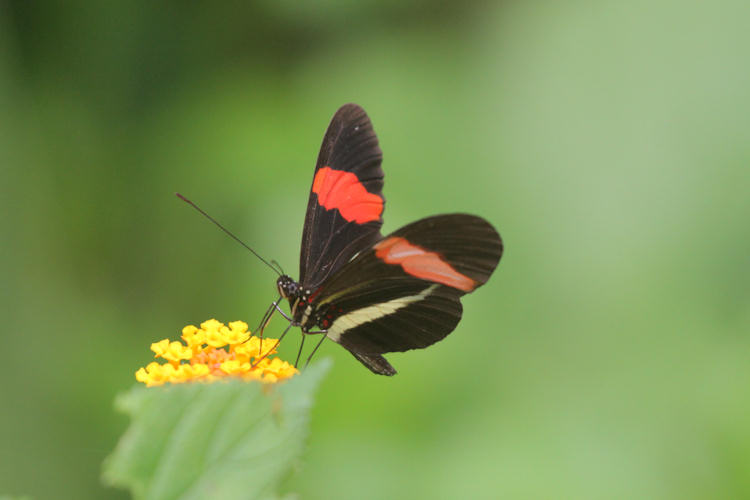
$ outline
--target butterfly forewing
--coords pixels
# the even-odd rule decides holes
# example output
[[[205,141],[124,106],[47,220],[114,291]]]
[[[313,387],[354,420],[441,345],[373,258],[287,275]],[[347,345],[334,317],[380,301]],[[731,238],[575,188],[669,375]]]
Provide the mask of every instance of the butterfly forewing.
[[[384,173],[381,168],[382,154],[370,120],[364,110],[356,104],[348,104],[341,107],[333,117],[324,137],[316,166],[305,219],[301,248],[300,265],[300,283],[307,288],[316,288],[360,251],[370,246],[381,237],[380,230],[385,199],[382,194]]]

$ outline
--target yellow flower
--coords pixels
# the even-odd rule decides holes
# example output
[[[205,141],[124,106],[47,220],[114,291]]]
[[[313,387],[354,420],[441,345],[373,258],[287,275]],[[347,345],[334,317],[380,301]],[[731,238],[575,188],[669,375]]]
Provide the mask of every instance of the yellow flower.
[[[182,331],[182,338],[185,343],[190,347],[195,350],[200,350],[205,342],[206,334],[205,336],[205,331],[197,328],[193,325],[189,325],[184,327]]]
[[[234,347],[233,351],[237,354],[255,358],[256,357],[260,357],[261,340],[257,337],[250,337],[247,341]],[[263,351],[261,355],[268,356],[276,353],[276,339],[264,338],[262,340],[262,347]]]
[[[190,348],[177,341],[171,342],[167,338],[159,342],[151,344],[151,350],[155,352],[155,357],[161,357],[171,362],[178,363],[182,360],[189,360],[192,356],[192,352]]]
[[[272,355],[276,353],[277,339],[265,338],[261,342],[259,338],[251,336],[247,324],[241,321],[230,322],[228,327],[214,319],[201,323],[200,328],[190,325],[182,329],[182,339],[184,343],[167,339],[151,344],[151,350],[155,353],[155,357],[165,359],[166,363],[151,362],[144,368],[140,368],[135,374],[136,380],[145,384],[149,387],[161,385],[165,383],[180,383],[198,380],[208,382],[232,377],[247,380],[259,380],[265,383],[272,383],[287,379],[299,373],[294,366]]]
[[[226,342],[231,346],[239,345],[245,342],[249,339],[250,335],[247,324],[241,321],[229,322],[229,328],[222,328],[222,332],[224,333]]]

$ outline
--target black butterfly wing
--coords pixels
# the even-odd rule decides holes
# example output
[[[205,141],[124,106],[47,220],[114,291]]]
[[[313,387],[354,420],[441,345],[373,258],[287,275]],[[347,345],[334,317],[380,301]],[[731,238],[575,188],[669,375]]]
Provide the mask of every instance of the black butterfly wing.
[[[501,258],[503,247],[501,238],[492,226],[482,218],[464,214],[449,214],[426,218],[405,226],[366,249],[345,265],[314,293],[314,302],[328,337],[346,348],[361,362],[377,374],[392,375],[396,372],[380,354],[426,347],[442,339],[455,328],[462,315],[461,296],[474,290],[487,281]]]
[[[382,194],[384,174],[381,168],[382,153],[371,123],[365,111],[356,104],[346,104],[336,112],[325,134],[317,162],[304,223],[300,260],[300,282],[304,288],[315,288],[356,254],[381,238],[380,230],[385,199]]]

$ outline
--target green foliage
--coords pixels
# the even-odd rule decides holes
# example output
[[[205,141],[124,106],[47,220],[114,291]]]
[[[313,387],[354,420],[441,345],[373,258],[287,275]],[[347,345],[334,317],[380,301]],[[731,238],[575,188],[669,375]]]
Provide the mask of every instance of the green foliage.
[[[324,360],[287,382],[269,386],[238,381],[208,384],[195,383],[148,388],[138,386],[119,396],[116,401],[117,408],[131,417],[131,425],[105,464],[103,478],[109,485],[130,489],[136,499],[240,499],[275,498],[279,482],[287,475],[302,450],[308,432],[309,416],[314,392],[331,363]]]

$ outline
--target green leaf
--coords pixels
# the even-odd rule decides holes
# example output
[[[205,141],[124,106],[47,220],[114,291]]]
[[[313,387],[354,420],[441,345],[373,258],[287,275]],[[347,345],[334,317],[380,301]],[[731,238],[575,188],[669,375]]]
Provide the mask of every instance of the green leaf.
[[[206,384],[197,383],[172,385],[150,388],[139,386],[118,396],[115,402],[117,409],[131,416],[131,425],[104,464],[103,479],[108,485],[128,488],[136,499],[240,499],[275,498],[278,484],[290,471],[302,450],[306,436],[314,392],[330,365],[328,360],[309,367],[302,374],[277,385],[265,385],[255,382],[232,381]]]

